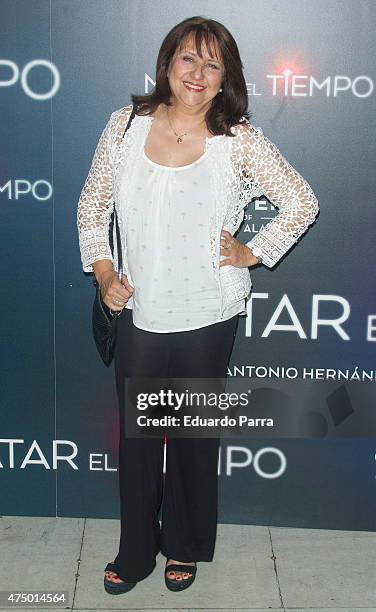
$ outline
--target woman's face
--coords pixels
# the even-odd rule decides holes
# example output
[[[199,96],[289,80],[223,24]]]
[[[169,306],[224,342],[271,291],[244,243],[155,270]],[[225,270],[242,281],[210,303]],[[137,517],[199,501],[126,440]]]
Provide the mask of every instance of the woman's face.
[[[220,58],[220,54],[217,48],[215,57],[211,57],[204,43],[202,47],[202,57],[199,56],[195,47],[194,38],[190,38],[179,47],[173,57],[169,66],[168,77],[172,94],[180,102],[189,107],[196,107],[200,109],[204,106],[209,104],[218,93],[222,83],[224,74],[224,66]]]

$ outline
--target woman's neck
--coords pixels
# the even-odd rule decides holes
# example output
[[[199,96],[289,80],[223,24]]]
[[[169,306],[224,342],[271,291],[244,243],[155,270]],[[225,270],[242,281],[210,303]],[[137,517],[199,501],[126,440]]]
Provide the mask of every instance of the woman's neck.
[[[182,104],[175,99],[172,101],[172,105],[168,106],[164,105],[165,110],[177,125],[182,125],[186,130],[197,125],[202,121],[204,121],[206,113],[208,109],[208,103],[200,107],[189,107]]]

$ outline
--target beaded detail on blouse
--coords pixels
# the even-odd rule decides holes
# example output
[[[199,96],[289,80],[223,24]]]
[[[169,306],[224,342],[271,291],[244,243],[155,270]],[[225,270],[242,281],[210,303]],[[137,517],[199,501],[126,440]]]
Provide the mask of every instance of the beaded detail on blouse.
[[[220,289],[214,274],[210,236],[211,220],[215,208],[214,195],[208,178],[214,150],[209,145],[197,160],[189,164],[177,167],[160,165],[147,157],[142,146],[136,163],[134,164],[131,177],[127,176],[124,180],[119,176],[120,185],[118,207],[126,221],[124,231],[127,246],[128,280],[135,290],[126,306],[133,309],[133,322],[136,326],[147,331],[166,332],[191,330],[225,320],[244,310],[244,299],[222,312]]]

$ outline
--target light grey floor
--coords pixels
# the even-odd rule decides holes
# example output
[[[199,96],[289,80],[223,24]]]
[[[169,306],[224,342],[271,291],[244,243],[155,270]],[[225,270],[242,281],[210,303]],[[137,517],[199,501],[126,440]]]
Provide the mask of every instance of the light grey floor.
[[[262,526],[219,525],[214,559],[211,563],[199,562],[195,583],[182,593],[171,593],[164,585],[163,572],[166,558],[159,554],[155,571],[129,593],[118,596],[108,595],[103,588],[103,567],[116,555],[119,535],[119,521],[85,519],[3,517],[0,520],[0,591],[13,590],[18,592],[64,590],[69,592],[69,602],[59,606],[84,612],[90,610],[184,611],[209,610],[213,612],[283,610],[329,612],[363,612],[376,611],[376,533],[282,528]],[[2,604],[1,610],[13,610],[17,608]]]

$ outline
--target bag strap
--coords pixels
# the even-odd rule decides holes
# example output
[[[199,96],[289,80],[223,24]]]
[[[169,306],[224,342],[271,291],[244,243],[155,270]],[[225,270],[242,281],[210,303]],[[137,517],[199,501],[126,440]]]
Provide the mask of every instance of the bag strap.
[[[133,104],[131,113],[124,131],[122,138],[123,139],[126,132],[129,128],[134,117],[136,113],[136,105]]]
[[[120,235],[120,231],[118,222],[118,218],[116,210],[115,201],[114,204],[114,219],[116,231],[117,248],[118,262],[118,268],[119,280],[123,279],[122,278],[123,270],[123,264],[122,249]],[[137,105],[133,104],[132,110],[126,126],[123,134],[122,141],[126,132],[129,128],[136,113],[136,106]]]

